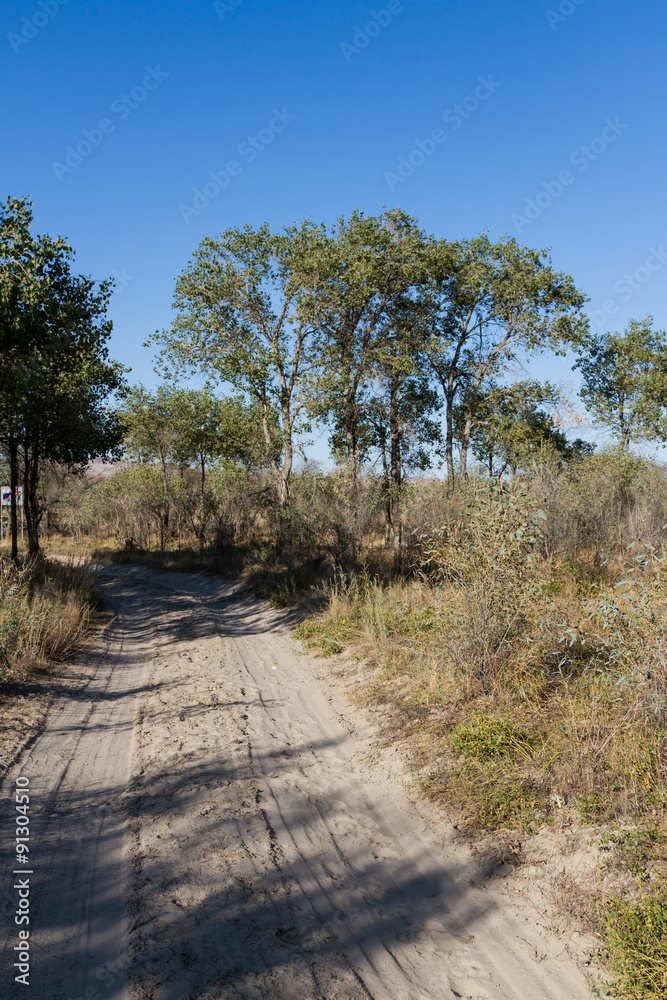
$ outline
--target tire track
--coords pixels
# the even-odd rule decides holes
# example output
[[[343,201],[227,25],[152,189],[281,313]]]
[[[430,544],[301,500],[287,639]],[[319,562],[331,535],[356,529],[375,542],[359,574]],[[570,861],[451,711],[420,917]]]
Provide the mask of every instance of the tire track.
[[[113,981],[104,991],[104,997],[122,1000],[126,996],[125,973],[119,964],[126,938],[125,821],[119,808],[127,782],[137,702],[151,650],[150,625],[142,619],[129,621],[121,614],[108,630],[104,651],[96,655],[96,670],[89,682],[56,712],[49,714],[45,729],[12,767],[5,789],[5,798],[10,798],[14,776],[22,773],[30,778],[31,894],[30,932],[31,950],[30,989],[33,1000],[58,1000],[83,994],[95,988],[102,999],[103,982]],[[9,921],[3,923],[4,981],[12,985],[7,995],[22,995],[23,986],[14,983],[10,959],[18,929]],[[13,829],[3,824],[3,844],[12,845]],[[10,871],[11,858],[5,853],[3,873]],[[12,882],[8,880],[4,889],[10,897]]]
[[[37,1000],[338,1000],[490,1000],[583,1000],[590,995],[579,969],[561,954],[536,960],[549,947],[495,889],[478,885],[468,852],[440,841],[410,802],[401,784],[364,760],[371,743],[352,733],[329,702],[334,695],[292,643],[282,615],[248,599],[230,601],[231,585],[213,579],[110,566],[100,574],[105,594],[119,614],[92,681],[55,716],[12,773],[30,773],[35,874],[33,997]],[[5,946],[5,981],[11,983],[10,956]],[[15,930],[3,926],[6,947]]]
[[[203,709],[198,716],[198,752],[214,757],[218,735],[237,748],[227,763],[236,776],[225,786],[219,828],[225,828],[225,815],[245,810],[221,849],[225,875],[207,885],[204,898],[194,908],[211,927],[207,942],[223,935],[233,942],[233,960],[220,948],[175,986],[169,974],[161,982],[144,980],[137,988],[138,997],[274,998],[309,997],[386,1000],[432,1000],[447,997],[553,1000],[589,997],[583,977],[572,963],[558,959],[536,962],[534,944],[521,940],[527,930],[511,918],[505,898],[470,885],[474,874],[468,854],[449,845],[445,855],[398,785],[364,763],[352,738],[332,714],[322,685],[308,660],[298,656],[277,614],[252,601],[229,603],[229,589],[209,579],[150,573],[145,579],[171,595],[182,619],[190,601],[192,662],[200,655],[198,674],[182,678],[192,698],[204,679],[219,690],[214,722]],[[187,864],[183,856],[177,863],[163,858],[160,875]],[[158,665],[168,678],[175,664],[173,651]],[[199,828],[200,841],[211,844],[215,830]],[[234,879],[246,885],[246,897],[232,890]],[[177,930],[192,940],[184,922]]]

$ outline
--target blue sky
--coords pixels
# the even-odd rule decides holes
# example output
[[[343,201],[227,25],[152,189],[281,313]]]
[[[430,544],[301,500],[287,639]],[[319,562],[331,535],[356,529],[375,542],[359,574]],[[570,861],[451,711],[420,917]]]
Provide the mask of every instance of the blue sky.
[[[173,286],[202,237],[245,222],[279,227],[307,217],[328,223],[357,206],[368,213],[399,206],[417,217],[426,230],[449,239],[510,233],[529,246],[550,247],[555,266],[570,273],[590,298],[589,313],[599,329],[621,329],[629,318],[653,314],[659,328],[667,327],[667,221],[665,217],[665,5],[649,0],[636,7],[614,0],[451,0],[419,0],[323,3],[256,0],[135,1],[25,0],[1,8],[3,121],[2,194],[32,196],[37,231],[66,236],[77,251],[77,269],[100,279],[115,274],[119,283],[109,311],[114,322],[112,355],[133,368],[131,380],[154,384],[151,351],[140,346],[147,336],[170,323]],[[536,375],[578,384],[569,362],[545,358],[531,366]]]

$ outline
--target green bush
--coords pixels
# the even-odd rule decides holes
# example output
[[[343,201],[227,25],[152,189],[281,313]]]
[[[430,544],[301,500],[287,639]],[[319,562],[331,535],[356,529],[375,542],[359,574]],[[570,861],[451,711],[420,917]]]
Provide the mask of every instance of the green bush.
[[[473,724],[469,726],[463,725],[455,729],[451,740],[453,748],[464,755],[480,761],[486,761],[496,757],[531,757],[536,740],[535,735],[527,735],[508,721],[475,710]]]

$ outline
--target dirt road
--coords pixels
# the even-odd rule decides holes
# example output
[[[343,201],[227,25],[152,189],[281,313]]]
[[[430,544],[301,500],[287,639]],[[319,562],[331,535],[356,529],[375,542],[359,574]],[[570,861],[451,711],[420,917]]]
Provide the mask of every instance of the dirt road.
[[[14,828],[8,821],[14,776],[29,776],[32,807],[30,898],[31,938],[30,993],[13,981],[15,883],[13,854],[3,850],[3,996],[30,996],[32,1000],[144,1000],[241,1000],[442,1000],[452,997],[516,1000],[583,1000],[590,995],[582,973],[562,941],[549,934],[528,901],[481,879],[465,846],[455,847],[409,798],[401,780],[403,768],[370,761],[370,737],[315,662],[300,654],[279,614],[254,601],[230,599],[232,586],[219,580],[111,566],[99,574],[105,598],[118,614],[89,685],[57,713],[14,769],[4,790],[3,847],[13,844]]]

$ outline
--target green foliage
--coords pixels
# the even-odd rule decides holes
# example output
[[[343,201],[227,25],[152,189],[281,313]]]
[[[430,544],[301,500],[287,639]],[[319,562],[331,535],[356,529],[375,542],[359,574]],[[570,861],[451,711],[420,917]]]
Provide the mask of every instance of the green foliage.
[[[448,579],[464,584],[482,576],[490,586],[502,586],[508,579],[527,578],[535,569],[546,514],[539,508],[535,497],[526,483],[517,482],[510,487],[496,481],[477,478],[466,484],[448,521],[444,525],[436,526],[421,535],[422,550],[421,567],[424,573],[438,580]]]
[[[475,454],[490,474],[502,475],[509,470],[514,476],[518,471],[543,466],[553,466],[563,462],[580,460],[594,450],[594,446],[578,439],[570,443],[554,421],[554,416],[540,407],[555,406],[561,402],[561,392],[551,384],[527,380],[509,385],[499,385],[492,382],[483,390],[468,390],[453,410],[457,437],[462,437],[470,420],[470,444]]]
[[[222,514],[224,484],[231,486],[235,473],[226,476],[221,470],[236,470],[240,475],[267,462],[261,415],[257,405],[247,404],[240,396],[217,397],[208,386],[200,390],[191,390],[164,384],[151,393],[139,384],[126,393],[120,413],[126,427],[124,443],[126,454],[141,465],[154,463],[162,475],[160,529],[161,548],[165,547],[175,523],[179,532],[185,525],[197,534],[202,552],[212,522],[222,531],[222,524],[216,514]],[[277,441],[275,419],[270,418],[272,440]],[[185,470],[194,470],[186,481]],[[279,450],[276,443],[274,458]]]
[[[30,235],[32,216],[29,201],[10,198],[0,209],[0,340],[6,343],[0,375],[0,441],[11,466],[11,487],[17,487],[20,455],[23,477],[24,504],[30,552],[35,555],[39,548],[38,530],[43,510],[39,494],[39,474],[45,462],[50,461],[74,467],[116,450],[120,442],[121,428],[115,415],[106,408],[107,396],[122,387],[124,367],[109,359],[107,345],[112,325],[105,315],[112,286],[108,280],[97,287],[93,279],[72,273],[72,250],[63,239]],[[12,510],[12,548],[16,558],[16,518]]]
[[[281,509],[289,506],[289,485],[294,456],[294,435],[305,404],[305,378],[313,364],[313,328],[308,298],[303,289],[303,276],[319,244],[322,230],[308,222],[274,235],[267,226],[225,230],[217,240],[205,237],[188,267],[176,283],[175,304],[179,314],[172,328],[153,339],[163,346],[161,358],[166,369],[203,371],[207,380],[215,377],[256,402],[261,412],[266,454],[274,468]],[[272,434],[273,415],[277,413],[280,427],[279,449]]]
[[[623,334],[608,333],[586,338],[575,366],[580,369],[583,379],[582,398],[600,424],[610,426],[622,447],[628,451],[631,442],[652,439],[664,442],[667,438],[667,333],[652,330],[652,316],[641,321],[631,320]]]
[[[466,756],[485,762],[495,757],[531,757],[536,738],[534,734],[527,734],[508,721],[479,711],[475,711],[473,725],[461,725],[455,729],[451,740],[453,748]]]
[[[599,794],[595,791],[591,790],[587,794],[578,796],[578,807],[585,820],[592,821],[599,821],[604,813],[604,808],[600,800]]]
[[[387,211],[376,217],[364,215],[356,209],[348,218],[340,218],[328,233],[323,231],[317,255],[312,257],[306,277],[307,294],[317,335],[320,363],[311,377],[311,414],[327,422],[332,430],[331,444],[335,453],[344,456],[353,491],[360,462],[370,447],[386,448],[387,477],[399,486],[401,460],[406,464],[410,419],[417,414],[416,398],[420,396],[425,444],[432,434],[427,418],[436,404],[419,373],[417,346],[421,336],[414,319],[419,306],[409,294],[420,281],[426,242],[415,221],[399,210]]]
[[[361,462],[375,454],[381,461],[387,546],[402,547],[402,486],[407,470],[425,469],[442,436],[435,418],[444,398],[447,408],[446,452],[450,490],[453,485],[453,415],[456,402],[484,397],[493,381],[524,352],[551,347],[559,351],[580,340],[586,324],[580,312],[584,299],[568,276],[554,271],[545,252],[527,249],[508,238],[493,245],[486,234],[472,240],[453,243],[428,237],[413,219],[398,209],[367,217],[357,210],[328,228],[307,221],[274,234],[267,226],[225,230],[218,239],[206,237],[177,283],[175,297],[178,316],[172,328],[152,340],[162,346],[162,363],[173,373],[189,369],[226,382],[258,403],[262,416],[265,445],[275,475],[280,511],[290,508],[296,434],[316,418],[329,425],[333,453],[346,468],[349,481],[349,552],[357,552],[362,531],[355,519]],[[518,439],[517,428],[524,428],[529,453],[541,439],[564,454],[567,449],[543,412],[534,409],[502,432],[507,439]],[[465,479],[467,450],[477,417],[465,404],[461,432],[461,475]],[[278,415],[279,435],[271,434],[270,414]]]
[[[419,783],[423,791],[431,797],[446,801],[457,810],[457,821],[464,830],[483,829],[489,831],[504,827],[533,833],[543,822],[549,806],[536,782],[516,768],[507,757],[497,758],[492,756],[483,761],[466,762],[462,766],[420,777]]]
[[[363,624],[361,608],[357,606],[346,613],[334,618],[307,620],[303,622],[293,631],[296,638],[305,641],[310,648],[318,647],[322,655],[326,657],[339,654],[350,641],[360,635]]]
[[[523,630],[523,621],[539,593],[538,560],[541,546],[542,526],[546,516],[525,484],[516,483],[511,490],[492,480],[473,480],[463,488],[445,523],[420,534],[421,552],[418,563],[425,578],[448,588],[446,603],[451,655],[457,659],[468,682],[480,685],[482,691],[489,692],[507,663]]]
[[[657,825],[649,825],[632,829],[620,829],[614,826],[600,837],[601,844],[614,853],[615,857],[621,859],[628,872],[635,876],[641,881],[645,881],[649,874],[648,869],[652,861],[659,857],[660,852],[664,845],[665,835]]]
[[[642,894],[638,900],[617,899],[607,902],[603,915],[606,940],[605,956],[608,967],[617,977],[616,988],[623,1000],[665,1000],[667,996],[667,893],[663,885],[649,893]]]
[[[454,242],[431,240],[427,255],[428,287],[434,306],[430,338],[422,358],[441,387],[446,404],[446,455],[450,492],[454,484],[453,446],[454,436],[454,406],[465,392],[471,398],[483,394],[489,382],[508,370],[516,361],[520,352],[528,353],[549,348],[563,354],[570,344],[579,342],[587,327],[581,311],[585,298],[569,276],[552,269],[547,252],[521,247],[509,236],[493,245],[486,234],[470,240]],[[468,446],[475,415],[468,413],[461,434],[461,477],[465,479]]]
[[[240,396],[218,397],[209,386],[196,390],[161,384],[152,393],[139,384],[125,393],[119,412],[126,429],[124,444],[127,456],[139,462],[157,461],[164,467],[171,464],[179,468],[195,466],[205,472],[213,462],[222,459],[242,464],[248,467],[260,467],[266,459],[266,449],[261,424],[261,414],[256,406],[247,405]],[[272,418],[272,429],[275,434],[276,424]]]

